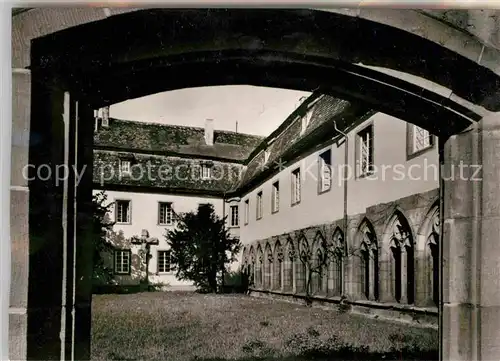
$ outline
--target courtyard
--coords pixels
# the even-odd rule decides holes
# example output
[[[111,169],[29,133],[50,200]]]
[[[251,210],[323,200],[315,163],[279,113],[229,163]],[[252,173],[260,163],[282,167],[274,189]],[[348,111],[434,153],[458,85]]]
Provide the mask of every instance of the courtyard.
[[[185,292],[150,292],[148,293],[95,295],[93,299],[92,340],[92,360],[167,360],[171,361],[274,360],[298,361],[307,360],[437,360],[439,347],[438,330],[421,328],[369,318],[332,309],[310,308],[303,305],[236,294],[220,295]]]

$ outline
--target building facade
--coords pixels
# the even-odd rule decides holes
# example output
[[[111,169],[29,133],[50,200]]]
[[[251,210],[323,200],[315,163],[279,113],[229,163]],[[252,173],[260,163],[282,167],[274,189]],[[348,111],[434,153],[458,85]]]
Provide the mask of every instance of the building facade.
[[[198,204],[212,202],[218,215],[227,214],[228,227],[243,245],[238,264],[231,267],[242,269],[250,275],[252,294],[264,296],[313,299],[319,302],[348,304],[355,310],[390,317],[394,316],[436,324],[439,293],[438,266],[439,224],[439,164],[436,138],[423,129],[382,113],[325,95],[313,94],[299,105],[270,136],[265,138],[227,132],[216,132],[212,135],[213,123],[208,120],[206,130],[115,120],[96,126],[94,178],[97,189],[105,189],[115,207],[111,215],[120,234],[114,262],[119,283],[136,282],[132,269],[137,268],[141,246],[131,244],[145,229],[152,240],[149,280],[180,287],[189,285],[175,279],[164,233],[170,227],[174,227],[173,212],[195,210]],[[153,177],[165,166],[175,177],[154,179],[137,174],[148,166]]]
[[[239,237],[239,206],[227,194],[236,188],[240,180],[244,161],[262,138],[238,133],[215,131],[213,120],[207,120],[205,128],[184,127],[129,121],[109,118],[108,110],[102,108],[97,115],[94,139],[94,194],[104,191],[108,204],[113,202],[108,215],[115,224],[108,237],[115,247],[114,254],[106,256],[107,266],[113,269],[115,281],[121,285],[136,285],[147,279],[148,283],[166,286],[170,289],[192,289],[192,283],[175,278],[175,266],[171,261],[170,252],[165,233],[176,227],[176,214],[197,210],[200,204],[211,203],[218,217],[227,216],[227,228],[232,237]],[[145,245],[149,248],[149,260],[146,271]]]
[[[312,96],[273,134],[263,142],[262,151],[249,160],[244,181],[240,189],[242,222],[240,236],[244,245],[241,261],[244,268],[254,279],[254,294],[271,294],[275,297],[313,298],[320,302],[349,304],[354,311],[436,324],[439,293],[438,265],[439,221],[439,162],[436,138],[422,129],[387,115],[357,108],[352,104],[325,96]]]

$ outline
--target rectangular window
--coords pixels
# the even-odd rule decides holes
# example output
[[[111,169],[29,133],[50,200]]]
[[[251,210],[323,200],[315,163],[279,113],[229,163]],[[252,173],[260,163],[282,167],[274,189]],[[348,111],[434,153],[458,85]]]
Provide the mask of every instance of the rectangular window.
[[[246,199],[244,203],[244,216],[245,224],[248,224],[249,222],[249,199]]]
[[[320,154],[318,159],[319,163],[319,193],[328,191],[331,187],[332,168],[331,165],[331,151],[330,149]]]
[[[158,273],[166,273],[171,272],[171,253],[170,251],[160,250],[162,251],[158,251]]]
[[[301,198],[301,177],[300,168],[298,168],[292,172],[291,175],[292,176],[291,181],[291,186],[292,192],[291,196],[292,200],[292,205],[298,204],[300,202]]]
[[[131,173],[131,162],[128,160],[120,160],[120,175],[130,175]]]
[[[262,206],[263,208],[262,199],[263,193],[261,190],[258,194],[257,192],[257,197],[256,208],[257,206],[256,213],[256,218],[261,220],[263,212]]]
[[[432,146],[432,136],[428,131],[424,129],[414,125],[413,128],[413,134],[412,145],[413,145],[412,149],[412,153],[415,153],[423,150]]]
[[[207,180],[211,178],[211,170],[210,166],[206,164],[202,164],[201,169],[201,178],[205,180]]]
[[[407,160],[409,160],[433,148],[435,142],[434,135],[431,134],[426,130],[418,126],[412,124],[407,122],[407,152],[406,156]]]
[[[231,217],[231,227],[238,227],[239,225],[239,206],[235,205],[234,205],[230,207]]]
[[[272,212],[275,213],[279,211],[279,204],[280,200],[279,193],[279,181],[276,181],[272,186]]]
[[[114,255],[114,269],[116,274],[130,274],[131,252],[130,250],[115,250]]]
[[[361,131],[357,134],[358,148],[358,158],[357,160],[358,176],[368,175],[373,172],[373,126],[371,125]]]
[[[127,200],[117,200],[115,201],[116,207],[116,220],[115,218],[116,223],[123,224],[127,224],[131,223],[131,201]]]
[[[431,144],[430,137],[431,139],[430,133],[426,130],[417,126],[414,126],[413,135],[413,152],[417,152],[424,149],[429,147]]]
[[[158,223],[160,225],[172,225],[173,223],[173,212],[172,203],[168,202],[159,202],[159,206]]]

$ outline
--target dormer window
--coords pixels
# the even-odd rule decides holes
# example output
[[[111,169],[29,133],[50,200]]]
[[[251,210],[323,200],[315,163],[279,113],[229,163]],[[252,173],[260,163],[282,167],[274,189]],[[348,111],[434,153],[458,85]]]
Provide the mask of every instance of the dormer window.
[[[129,160],[120,160],[120,175],[123,176],[130,175],[131,173],[131,161]]]

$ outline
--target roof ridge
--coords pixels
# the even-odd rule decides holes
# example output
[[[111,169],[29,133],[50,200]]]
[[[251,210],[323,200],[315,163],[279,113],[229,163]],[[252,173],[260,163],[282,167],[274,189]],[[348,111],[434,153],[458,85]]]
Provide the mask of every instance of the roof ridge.
[[[168,124],[148,121],[141,121],[126,119],[121,119],[113,117],[109,117],[110,120],[141,125],[148,125],[169,128],[175,128],[190,129],[203,131],[205,129],[202,127],[186,125]],[[222,133],[239,135],[257,138],[260,139],[265,139],[267,136],[263,136],[245,133],[237,132],[229,130],[224,130],[214,129],[214,133]]]

